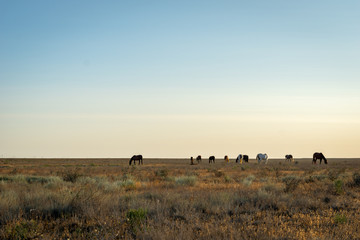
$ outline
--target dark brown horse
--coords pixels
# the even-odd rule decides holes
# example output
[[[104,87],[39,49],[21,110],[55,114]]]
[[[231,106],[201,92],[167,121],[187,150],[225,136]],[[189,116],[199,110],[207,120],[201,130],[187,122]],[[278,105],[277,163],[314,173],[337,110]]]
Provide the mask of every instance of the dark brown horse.
[[[214,156],[210,156],[209,159],[209,163],[213,162],[214,164],[215,162],[215,157]]]
[[[136,164],[135,160],[136,161],[138,161],[140,166],[140,164],[143,164],[143,159],[142,155],[135,155],[132,157],[131,158],[129,162],[129,166],[130,165],[132,164],[132,160],[135,166]]]
[[[198,163],[200,163],[202,159],[201,160],[201,155],[198,155],[196,159]]]
[[[285,155],[285,160],[289,162],[293,162],[294,160],[292,155],[290,153],[289,155]]]
[[[249,160],[249,159],[248,155],[243,155],[243,158],[244,162],[248,162]]]
[[[313,155],[313,159],[312,163],[315,164],[317,163],[315,162],[319,159],[320,161],[320,165],[323,159],[324,161],[324,163],[327,164],[327,160],[323,154],[321,153],[315,152]]]

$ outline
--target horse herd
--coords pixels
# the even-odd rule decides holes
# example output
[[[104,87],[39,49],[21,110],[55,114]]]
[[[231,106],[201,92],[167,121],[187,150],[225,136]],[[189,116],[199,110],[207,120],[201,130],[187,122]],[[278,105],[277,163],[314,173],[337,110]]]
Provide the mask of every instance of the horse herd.
[[[320,160],[320,165],[323,159],[326,165],[327,164],[327,160],[323,154],[322,153],[314,152],[313,157],[312,164],[316,164],[317,160]],[[138,161],[138,165],[143,164],[143,156],[141,155],[135,155],[133,156],[132,156],[129,162],[129,165],[133,164],[132,163],[136,164],[136,161]],[[260,153],[256,155],[256,160],[260,163],[262,162],[266,164],[268,163],[268,156],[265,152],[265,154]],[[234,162],[242,164],[243,162],[248,163],[249,159],[249,155],[245,155],[239,154]],[[286,155],[285,156],[285,160],[288,162],[294,162],[294,157],[290,154]],[[209,163],[215,163],[215,156],[210,156],[209,159]],[[202,159],[201,155],[196,156],[196,160],[199,164],[202,160]],[[192,156],[190,159],[190,164],[194,166],[194,159]],[[226,155],[224,158],[225,162],[230,162],[229,157]]]

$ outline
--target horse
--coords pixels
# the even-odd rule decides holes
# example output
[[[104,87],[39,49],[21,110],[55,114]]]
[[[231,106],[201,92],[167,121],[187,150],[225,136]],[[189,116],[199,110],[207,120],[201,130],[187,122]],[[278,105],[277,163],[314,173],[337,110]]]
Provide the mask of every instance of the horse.
[[[312,164],[316,164],[316,162],[319,158],[320,161],[320,165],[323,159],[324,161],[324,163],[327,164],[327,160],[324,155],[320,152],[321,153],[315,152],[313,155],[313,159]]]
[[[214,156],[210,156],[209,159],[209,163],[213,162],[214,164],[215,162],[215,157]]]
[[[244,162],[248,163],[249,159],[248,155],[243,155],[243,158]]]
[[[201,155],[198,155],[196,159],[198,163],[200,163],[202,159],[201,160]]]
[[[289,155],[285,155],[285,160],[289,162],[294,162],[293,156],[290,154]]]
[[[136,161],[138,161],[140,166],[140,164],[143,164],[143,159],[142,155],[136,155],[132,156],[129,162],[129,165],[131,165],[133,160],[134,164],[135,166],[136,164],[135,160]]]
[[[236,159],[236,163],[238,163],[242,164],[242,163],[244,156],[241,154],[240,153]]]
[[[190,165],[194,165],[194,160],[192,156],[190,159]]]
[[[224,158],[225,162],[229,163],[229,159],[227,155],[225,155]]]
[[[268,161],[268,156],[265,152],[265,154],[258,153],[260,154],[257,154],[256,158],[258,161],[259,164],[261,161],[265,161],[264,162],[266,165]]]

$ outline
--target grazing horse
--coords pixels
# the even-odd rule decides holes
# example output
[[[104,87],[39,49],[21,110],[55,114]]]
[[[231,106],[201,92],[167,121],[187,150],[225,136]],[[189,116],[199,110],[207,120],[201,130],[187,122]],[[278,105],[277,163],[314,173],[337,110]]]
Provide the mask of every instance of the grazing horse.
[[[225,162],[229,163],[229,159],[227,155],[226,154],[224,158]]]
[[[285,156],[285,160],[289,162],[294,162],[294,159],[292,155],[290,154]]]
[[[248,155],[243,155],[243,158],[244,162],[248,163],[249,159]]]
[[[201,155],[198,155],[196,159],[198,163],[200,163],[202,159],[201,160]]]
[[[194,160],[192,156],[190,159],[190,165],[194,165]]]
[[[327,160],[324,155],[320,152],[321,153],[315,152],[313,155],[313,159],[312,164],[316,164],[317,159],[321,160],[320,161],[320,165],[323,159],[324,161],[324,163],[327,164]]]
[[[260,154],[257,154],[256,158],[258,161],[259,164],[261,161],[265,161],[264,162],[266,165],[268,161],[268,156],[265,152],[265,154],[258,153]]]
[[[215,157],[214,156],[210,156],[209,159],[209,163],[213,162],[214,164],[215,162]]]
[[[140,164],[143,164],[143,159],[142,155],[135,155],[132,157],[131,158],[129,162],[129,165],[131,165],[133,160],[134,164],[135,166],[136,164],[135,160],[136,161],[138,161],[140,166]]]
[[[241,154],[240,153],[236,159],[236,163],[238,163],[242,164],[242,163],[244,156]]]

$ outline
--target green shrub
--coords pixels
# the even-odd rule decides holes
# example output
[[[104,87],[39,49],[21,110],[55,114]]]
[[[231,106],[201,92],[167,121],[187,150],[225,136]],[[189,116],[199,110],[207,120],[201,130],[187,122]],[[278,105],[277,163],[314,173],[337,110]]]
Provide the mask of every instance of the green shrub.
[[[155,176],[160,177],[164,179],[168,177],[168,173],[169,174],[167,169],[161,169],[156,171],[155,172]]]
[[[36,176],[27,176],[26,179],[27,182],[31,184],[32,183],[40,183],[42,184],[47,183],[49,182],[49,178],[42,177]]]
[[[137,209],[130,209],[126,214],[126,220],[129,225],[131,231],[135,234],[138,229],[141,229],[142,224],[143,224],[146,219],[147,214],[147,210],[145,209],[139,208]]]
[[[70,170],[66,172],[63,172],[62,175],[63,180],[69,182],[75,183],[77,180],[77,179],[81,177],[83,175],[80,174],[78,169],[73,169],[75,170]]]
[[[233,179],[231,177],[227,175],[224,176],[224,180],[227,184],[228,183],[232,182]]]
[[[176,184],[181,185],[194,186],[197,180],[196,176],[182,176],[180,177],[176,177],[175,180]]]
[[[262,191],[263,190],[270,193],[276,193],[280,191],[282,191],[282,189],[276,186],[276,185],[272,183],[268,183],[262,187]]]
[[[289,175],[282,178],[282,182],[286,183],[285,184],[285,192],[293,192],[297,187],[301,181],[301,180],[298,176],[290,175]]]
[[[215,177],[219,177],[219,178],[224,176],[225,174],[221,171],[219,171],[215,169],[213,172],[214,172]]]
[[[126,179],[124,180],[115,182],[117,183],[115,184],[121,187],[125,187],[124,188],[129,190],[131,189],[134,189],[135,187],[135,181],[131,179]]]
[[[353,176],[353,182],[355,186],[360,187],[360,174],[358,173],[354,173]]]
[[[243,184],[247,186],[250,186],[255,179],[256,177],[254,175],[251,175],[247,176],[247,177],[243,179]]]
[[[334,183],[334,194],[339,195],[341,195],[344,191],[343,186],[344,188],[344,184],[342,180],[335,180]]]
[[[336,214],[334,217],[334,222],[337,224],[343,224],[347,222],[347,217],[344,215],[340,214]]]
[[[38,183],[42,184],[58,182],[62,180],[59,177],[55,176],[50,176],[46,177],[40,176],[28,176],[17,174],[19,175],[9,176],[0,176],[0,181],[7,182],[26,183],[32,184],[33,183]]]
[[[7,234],[6,238],[9,239],[33,239],[39,237],[37,232],[38,228],[37,224],[36,224],[35,220],[25,221],[26,220],[18,222],[14,225],[12,225],[8,226],[7,230]]]
[[[329,176],[323,175],[312,175],[311,177],[310,175],[310,180],[315,181],[313,180],[321,181],[327,178]]]
[[[0,181],[8,182],[13,180],[11,179],[13,178],[11,178],[7,176],[0,176]]]

